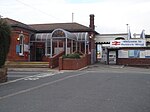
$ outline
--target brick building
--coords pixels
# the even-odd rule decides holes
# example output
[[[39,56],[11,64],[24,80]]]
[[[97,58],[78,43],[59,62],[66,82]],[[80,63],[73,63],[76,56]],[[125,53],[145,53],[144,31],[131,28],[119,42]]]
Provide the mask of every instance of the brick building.
[[[5,18],[6,22],[11,26],[11,42],[10,49],[9,51],[7,60],[12,61],[28,61],[29,59],[29,46],[31,34],[33,34],[35,30],[30,27],[27,25],[17,21],[7,18]]]
[[[90,23],[89,27],[73,22],[74,23],[61,23],[41,24],[33,24],[29,25],[22,23],[18,21],[7,18],[4,18],[11,27],[12,32],[11,36],[11,40],[10,51],[9,51],[7,60],[10,61],[49,61],[50,58],[62,52],[62,50],[66,54],[67,54],[75,52],[79,52],[83,54],[90,54],[91,56],[91,63],[93,63],[96,61],[95,42],[95,34],[99,34],[95,31],[94,19],[94,15],[90,15]]]
[[[150,38],[149,40],[150,36],[146,34],[144,38],[140,37],[140,34],[138,34],[138,37],[136,37],[128,39],[128,34],[126,33],[127,34],[123,33],[125,34],[104,34],[96,35],[96,46],[98,46],[102,49],[97,49],[97,51],[99,50],[101,54],[101,62],[105,62],[107,64],[127,65],[136,65],[141,66],[148,65],[149,67],[150,63],[150,46],[149,48]]]

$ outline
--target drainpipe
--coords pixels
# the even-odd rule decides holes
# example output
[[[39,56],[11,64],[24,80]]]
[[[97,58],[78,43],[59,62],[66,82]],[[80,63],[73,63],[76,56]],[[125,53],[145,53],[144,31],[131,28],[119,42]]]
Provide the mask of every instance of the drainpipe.
[[[95,36],[95,32],[93,31],[95,31],[94,18],[94,14],[91,14],[90,17],[90,23],[89,27],[90,27],[92,31],[90,33],[90,44],[91,58],[91,64],[95,63],[96,61],[96,56],[95,43],[95,38],[94,40]]]

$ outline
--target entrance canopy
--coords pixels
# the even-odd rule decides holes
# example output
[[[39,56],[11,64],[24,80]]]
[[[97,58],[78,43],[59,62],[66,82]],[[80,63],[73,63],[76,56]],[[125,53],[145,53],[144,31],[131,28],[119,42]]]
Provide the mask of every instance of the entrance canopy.
[[[89,41],[89,37],[88,39],[89,36],[87,32],[86,33],[84,32],[75,33],[71,33],[65,30],[58,28],[60,29],[56,29],[51,33],[36,33],[35,36],[31,36],[30,41],[35,42],[45,42],[52,39],[56,40],[60,40],[65,38],[76,41],[85,42]]]
[[[88,36],[89,37],[88,33],[82,32],[80,33],[73,33],[76,35],[77,39],[77,41],[81,41],[86,42],[84,41],[89,41],[89,40]]]
[[[61,29],[55,29],[52,33],[52,39],[64,39],[65,38],[73,40],[77,40],[77,39],[76,35],[65,30]]]
[[[51,33],[38,33],[36,34],[34,35],[36,36],[31,36],[30,42],[31,41],[34,42],[32,41],[37,42],[45,42],[51,39]]]
[[[83,42],[88,41],[89,41],[88,37],[88,33],[83,32],[77,33],[71,33],[65,30],[58,28],[60,29],[56,29],[52,32],[51,36],[52,34],[52,39],[64,39],[65,38],[77,41],[85,41]]]
[[[33,43],[30,45],[33,45],[32,48],[36,49],[36,47],[35,43],[43,43],[43,47],[45,55],[46,56],[51,56],[51,57],[55,54],[56,54],[60,53],[58,52],[64,50],[65,52],[65,54],[69,54],[74,52],[77,51],[84,52],[86,54],[89,50],[89,45],[87,44],[89,40],[89,36],[87,32],[75,32],[77,33],[70,32],[60,28],[57,28],[59,29],[55,29],[52,33],[37,33],[33,35],[31,35],[30,39],[30,43]]]

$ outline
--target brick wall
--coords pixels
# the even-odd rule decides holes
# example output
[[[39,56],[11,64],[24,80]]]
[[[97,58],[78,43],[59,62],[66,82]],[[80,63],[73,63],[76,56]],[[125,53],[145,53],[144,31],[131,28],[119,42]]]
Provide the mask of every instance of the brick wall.
[[[56,55],[51,58],[50,57],[49,64],[49,68],[54,68],[59,66],[59,56],[60,58],[63,54],[64,55],[65,52],[63,50],[62,52]]]
[[[30,40],[29,34],[30,36],[29,32],[25,31],[21,29],[16,29],[12,31],[11,38],[11,42],[9,51],[7,59],[9,61],[28,61],[28,57],[22,56],[18,56],[20,55],[16,53],[16,45],[19,45],[19,41],[16,39],[18,38],[20,33],[21,33],[22,30],[23,32],[23,34],[25,38],[24,39],[24,44],[29,44],[29,38]]]
[[[0,83],[8,81],[7,80],[7,68],[0,68]]]
[[[77,70],[82,68],[85,67],[90,64],[90,58],[89,60],[90,56],[91,55],[86,55],[82,57],[80,58],[82,59],[76,59],[64,58],[64,60],[61,56],[59,59],[59,70]]]
[[[119,58],[116,60],[118,65],[136,65],[140,66],[145,65],[150,65],[150,58]],[[150,50],[150,48],[148,47],[143,47],[145,48],[140,47],[136,47],[134,48],[121,48],[121,50]]]
[[[150,65],[150,59],[148,58],[118,58],[117,60],[117,64],[120,65]]]

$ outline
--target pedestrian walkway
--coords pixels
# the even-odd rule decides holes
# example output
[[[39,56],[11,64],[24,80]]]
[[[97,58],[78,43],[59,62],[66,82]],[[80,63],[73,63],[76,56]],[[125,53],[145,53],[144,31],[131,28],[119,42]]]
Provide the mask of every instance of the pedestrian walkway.
[[[47,72],[54,71],[58,71],[58,69],[54,69],[46,68],[8,68],[8,71],[23,72]]]
[[[137,71],[141,73],[150,73],[150,69],[148,68],[133,67],[129,66],[119,65],[108,65],[100,63],[96,63],[91,65],[90,65],[84,69],[82,70],[90,71],[105,72],[118,72],[123,73],[121,72],[128,73],[129,71],[133,73],[136,71],[137,73]]]
[[[144,74],[144,72],[148,73],[146,72],[150,73],[150,69],[149,68],[145,68],[133,67],[121,65],[108,65],[101,63],[97,63],[93,64],[79,70],[93,71],[97,71],[110,72],[116,71],[123,72],[128,72],[128,71],[132,72],[136,71],[143,72]],[[55,71],[59,71],[59,69],[57,68],[52,69],[50,68],[31,68],[33,67],[28,68],[24,67],[26,68],[8,68],[8,71],[13,71],[18,72],[16,71],[21,72],[46,72]],[[60,70],[66,72],[71,71],[75,71],[73,70]]]
[[[9,68],[49,68],[49,62],[17,62],[9,61],[11,62],[7,61],[5,65]]]

